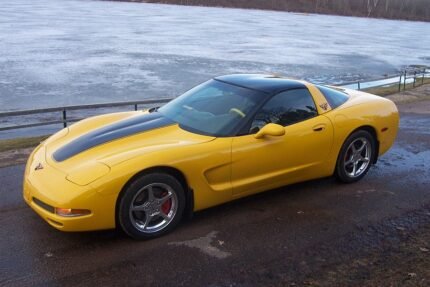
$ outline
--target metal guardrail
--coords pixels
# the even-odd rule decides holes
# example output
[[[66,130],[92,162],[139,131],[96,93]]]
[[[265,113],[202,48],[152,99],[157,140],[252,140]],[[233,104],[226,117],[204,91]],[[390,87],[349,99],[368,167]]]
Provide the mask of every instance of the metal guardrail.
[[[0,131],[12,130],[59,124],[63,124],[63,127],[67,127],[68,123],[72,123],[81,120],[81,118],[72,118],[68,117],[68,112],[73,111],[93,110],[97,109],[123,107],[130,106],[134,108],[134,110],[138,110],[139,106],[165,103],[171,100],[171,98],[163,98],[159,99],[151,99],[138,101],[120,102],[97,104],[79,105],[59,107],[39,109],[14,111],[0,112],[0,118],[17,117],[32,115],[54,113],[61,113],[61,117],[57,120],[43,121],[0,127]],[[427,72],[428,68],[422,68],[421,70],[415,69],[395,75],[387,76],[383,78],[372,79],[364,81],[355,81],[336,84],[336,86],[352,88],[353,89],[364,90],[372,88],[387,86],[398,85],[398,91],[405,90],[408,84],[412,83],[414,88],[420,81],[423,85],[425,78],[430,78],[430,71]]]
[[[430,77],[430,71],[428,71],[428,68],[423,68],[419,69],[406,70],[400,74],[393,75],[389,75],[382,78],[370,79],[363,81],[357,80],[359,81],[346,82],[335,85],[337,86],[354,88],[358,90],[362,90],[387,86],[398,84],[398,92],[406,90],[407,84],[412,84],[415,88],[419,83],[423,84],[425,79]],[[372,83],[376,83],[378,84],[368,85]]]
[[[24,124],[8,126],[4,127],[0,127],[0,131],[12,130],[57,124],[63,124],[63,127],[67,127],[68,123],[76,122],[82,119],[80,118],[68,118],[67,113],[71,111],[91,110],[105,108],[111,108],[129,106],[134,107],[134,110],[138,110],[139,106],[144,105],[158,104],[165,103],[171,100],[170,98],[162,98],[160,99],[151,99],[138,101],[124,102],[120,102],[97,104],[79,105],[49,108],[28,110],[13,111],[3,112],[0,113],[0,118],[10,117],[14,117],[32,115],[39,114],[56,113],[61,113],[61,119],[59,120],[38,122],[36,123]]]

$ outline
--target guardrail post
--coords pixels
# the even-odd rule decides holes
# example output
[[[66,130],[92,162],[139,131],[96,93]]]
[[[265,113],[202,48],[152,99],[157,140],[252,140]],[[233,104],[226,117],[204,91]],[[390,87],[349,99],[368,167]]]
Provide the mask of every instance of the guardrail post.
[[[406,83],[407,73],[405,69],[404,74],[403,90],[405,91],[406,89]]]
[[[403,74],[400,74],[399,79],[398,92],[402,91],[401,90],[402,75]]]
[[[359,91],[361,89],[360,85],[360,81],[357,82],[358,88]]]
[[[67,126],[67,118],[66,109],[63,109],[62,113],[63,127],[66,128]]]

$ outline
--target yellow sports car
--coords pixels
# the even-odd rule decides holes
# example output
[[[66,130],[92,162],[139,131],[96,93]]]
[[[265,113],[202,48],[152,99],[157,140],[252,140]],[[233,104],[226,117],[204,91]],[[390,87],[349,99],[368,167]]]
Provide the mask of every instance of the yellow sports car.
[[[141,111],[114,113],[85,119],[53,135],[34,150],[28,161],[25,172],[23,197],[30,207],[52,226],[62,231],[86,231],[120,227],[130,236],[137,239],[154,238],[175,228],[183,217],[193,212],[256,193],[293,183],[335,175],[341,182],[350,183],[359,180],[367,173],[371,165],[392,146],[398,130],[399,116],[395,104],[387,99],[362,92],[312,84],[276,76],[243,74],[217,77],[194,88],[160,108]]]

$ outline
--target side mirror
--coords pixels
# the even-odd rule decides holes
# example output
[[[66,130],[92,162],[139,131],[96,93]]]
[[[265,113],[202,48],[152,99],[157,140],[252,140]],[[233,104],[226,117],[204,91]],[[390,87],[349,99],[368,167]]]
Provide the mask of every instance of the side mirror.
[[[260,139],[268,135],[269,136],[283,136],[285,133],[285,128],[282,126],[277,124],[269,123],[259,130],[254,136],[256,139]]]

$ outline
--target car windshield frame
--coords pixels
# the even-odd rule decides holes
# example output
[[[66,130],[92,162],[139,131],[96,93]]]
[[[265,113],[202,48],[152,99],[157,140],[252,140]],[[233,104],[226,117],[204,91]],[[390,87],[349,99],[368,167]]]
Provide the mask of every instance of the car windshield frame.
[[[218,137],[229,137],[236,136],[241,129],[254,115],[259,108],[262,102],[265,102],[269,94],[264,92],[229,83],[215,79],[211,79],[191,89],[158,109],[157,111],[167,118],[177,123],[181,129],[197,134]]]

